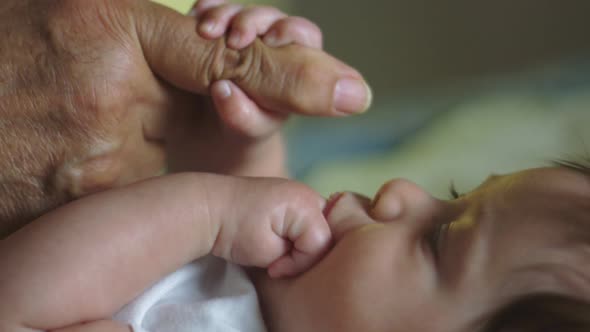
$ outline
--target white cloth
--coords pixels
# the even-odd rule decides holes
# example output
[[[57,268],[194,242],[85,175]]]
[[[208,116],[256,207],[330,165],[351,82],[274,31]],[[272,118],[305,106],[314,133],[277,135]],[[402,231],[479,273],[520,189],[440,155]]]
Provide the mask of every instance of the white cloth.
[[[214,257],[207,257],[191,263],[161,280],[146,291],[132,302],[124,307],[114,318],[119,321],[124,322],[132,326],[134,332],[266,332],[259,306],[255,289],[252,283],[241,268]]]

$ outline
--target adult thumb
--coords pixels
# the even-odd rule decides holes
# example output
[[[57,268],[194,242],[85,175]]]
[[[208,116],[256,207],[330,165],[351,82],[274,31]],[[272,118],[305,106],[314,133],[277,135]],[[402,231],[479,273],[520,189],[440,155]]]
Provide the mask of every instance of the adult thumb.
[[[210,86],[218,80],[231,80],[245,92],[260,106],[273,111],[298,113],[308,115],[337,116],[364,112],[370,105],[372,96],[369,87],[357,71],[322,51],[295,45],[278,48],[269,48],[258,39],[248,47],[241,50],[234,50],[226,46],[224,38],[212,41],[201,38],[196,31],[196,20],[192,17],[185,16],[157,4],[147,1],[143,11],[136,14],[136,27],[140,43],[149,66],[158,76],[179,88],[202,95],[208,94]]]

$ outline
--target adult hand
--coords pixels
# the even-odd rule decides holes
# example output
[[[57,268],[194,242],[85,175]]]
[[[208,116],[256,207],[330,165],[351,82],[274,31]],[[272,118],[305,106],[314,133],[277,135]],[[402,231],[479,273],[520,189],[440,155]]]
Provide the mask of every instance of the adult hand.
[[[259,41],[239,51],[227,47],[224,39],[209,41],[199,37],[194,17],[184,16],[157,4],[139,0],[3,0],[0,6],[0,108],[0,218],[8,223],[31,219],[72,198],[109,187],[128,183],[157,174],[165,165],[165,128],[168,115],[186,99],[178,98],[182,91],[206,95],[212,83],[221,80],[230,80],[239,86],[252,100],[265,109],[314,115],[335,115],[360,111],[369,103],[366,86],[357,72],[323,52],[294,45],[275,49],[267,47]],[[348,86],[350,91],[338,87]]]

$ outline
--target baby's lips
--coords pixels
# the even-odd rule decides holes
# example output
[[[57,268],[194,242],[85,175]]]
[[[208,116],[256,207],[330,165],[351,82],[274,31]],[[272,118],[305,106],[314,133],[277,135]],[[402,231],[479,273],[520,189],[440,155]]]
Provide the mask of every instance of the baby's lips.
[[[339,200],[344,194],[343,192],[336,192],[338,193],[333,193],[325,202],[323,209],[323,213],[326,219],[328,220],[331,212]]]

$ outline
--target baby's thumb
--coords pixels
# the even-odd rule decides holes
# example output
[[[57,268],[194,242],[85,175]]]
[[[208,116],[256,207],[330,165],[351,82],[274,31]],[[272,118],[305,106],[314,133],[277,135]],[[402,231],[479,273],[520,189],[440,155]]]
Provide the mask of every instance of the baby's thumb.
[[[358,72],[322,51],[294,45],[278,48],[270,48],[258,40],[242,50],[234,50],[227,47],[224,38],[212,41],[201,38],[196,31],[196,19],[182,15],[155,3],[148,2],[140,12],[136,13],[135,21],[139,40],[148,64],[157,75],[179,88],[198,94],[207,95],[212,83],[224,79],[233,81],[255,102],[261,107],[273,111],[291,112],[310,115],[333,116],[360,113],[367,109],[371,101],[371,94],[367,84]]]
[[[291,225],[287,235],[289,239],[293,244],[291,251],[274,262],[268,268],[268,273],[271,278],[290,277],[297,275],[304,272],[310,268],[322,258],[331,245],[331,233],[328,225],[321,213],[318,217],[312,218],[303,221],[303,226],[297,225]]]

